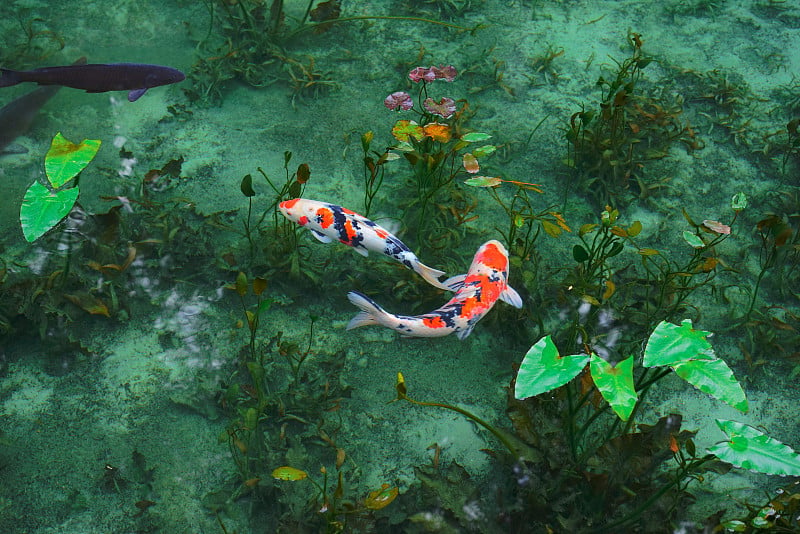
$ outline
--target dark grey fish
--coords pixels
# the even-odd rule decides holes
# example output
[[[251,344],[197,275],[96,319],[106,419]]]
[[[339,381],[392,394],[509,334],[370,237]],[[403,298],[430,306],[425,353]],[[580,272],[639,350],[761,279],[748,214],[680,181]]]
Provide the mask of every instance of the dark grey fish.
[[[24,147],[12,146],[14,140],[28,131],[39,110],[51,97],[57,93],[61,86],[46,86],[34,90],[14,100],[0,109],[0,155],[25,152]],[[85,57],[76,61],[73,65],[83,65],[86,61]]]
[[[42,85],[55,85],[81,89],[91,93],[122,90],[128,90],[128,100],[132,102],[138,99],[150,88],[179,82],[185,79],[185,75],[179,70],[167,66],[130,63],[117,63],[113,64],[94,64],[47,67],[24,71],[18,71],[0,68],[0,87],[12,86],[24,82],[32,82]]]

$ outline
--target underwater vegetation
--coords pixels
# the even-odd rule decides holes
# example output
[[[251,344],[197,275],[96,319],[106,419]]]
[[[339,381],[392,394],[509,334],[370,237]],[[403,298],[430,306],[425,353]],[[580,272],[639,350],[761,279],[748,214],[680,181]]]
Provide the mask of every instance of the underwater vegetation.
[[[642,35],[629,31],[622,56],[605,65],[583,104],[570,99],[555,119],[561,127],[549,140],[539,136],[540,114],[517,131],[478,124],[492,89],[505,99],[524,98],[522,89],[570,84],[565,48],[553,43],[513,73],[491,46],[457,66],[417,57],[406,77],[360,99],[393,119],[383,132],[359,125],[361,149],[343,184],[323,180],[332,174],[307,153],[287,150],[275,168],[249,161],[225,193],[239,210],[202,214],[175,186],[209,175],[185,176],[184,156],[170,156],[90,205],[87,186],[109,176],[94,158],[110,144],[92,140],[72,143],[58,133],[43,158],[43,178],[31,183],[20,202],[19,232],[32,247],[26,256],[0,258],[0,336],[5,340],[32,327],[45,342],[80,353],[102,354],[104,347],[87,343],[77,325],[126,322],[144,302],[161,303],[151,284],[190,284],[202,289],[213,279],[226,315],[220,328],[236,357],[224,362],[202,408],[184,403],[205,417],[221,417],[210,449],[221,453],[226,478],[205,494],[201,504],[223,533],[268,528],[284,532],[662,532],[688,520],[686,510],[707,492],[720,494],[719,504],[691,527],[720,532],[797,531],[800,494],[796,482],[780,480],[781,490],[737,502],[723,498],[716,482],[744,469],[773,476],[800,476],[800,456],[768,433],[777,429],[720,417],[713,428],[696,429],[676,407],[685,403],[682,390],[698,390],[709,408],[718,402],[745,413],[747,385],[776,367],[793,379],[800,373],[800,312],[797,308],[800,250],[800,205],[792,182],[800,163],[797,83],[781,92],[782,107],[758,129],[751,120],[752,89],[723,70],[683,70],[645,52]],[[445,344],[410,345],[374,328],[345,333],[348,291],[358,291],[393,310],[413,315],[444,296],[400,261],[366,260],[337,244],[321,246],[280,209],[308,195],[330,208],[350,205],[398,235],[434,272],[463,273],[477,243],[495,239],[507,247],[510,282],[519,292],[522,308],[498,305],[461,349]],[[372,18],[343,16],[351,4],[329,1],[204,0],[209,24],[201,23],[190,87],[162,121],[176,126],[193,121],[192,107],[222,102],[228,82],[286,85],[292,104],[324,96],[338,84],[331,58],[309,56],[305,48],[345,22]],[[764,201],[759,183],[721,194],[722,203],[692,205],[657,168],[680,144],[696,162],[705,156],[703,140],[686,118],[689,105],[701,120],[703,139],[733,145],[783,185]],[[437,411],[465,419],[486,442],[487,470],[477,474],[441,440],[428,446],[428,464],[412,451],[393,448],[394,460],[362,452],[406,415],[409,433],[431,428]],[[378,354],[390,354],[395,396],[375,409],[358,397],[347,375]],[[505,364],[493,397],[475,398],[467,374],[442,375],[439,367],[484,346],[482,357]],[[405,0],[394,6],[400,13],[449,21],[471,13],[482,1]],[[98,479],[103,492],[119,494],[132,479],[150,480],[153,468],[134,454],[137,477],[107,463]],[[402,358],[416,350],[435,379],[457,382],[464,395],[424,390]],[[18,54],[46,55],[61,42],[38,20],[27,26],[28,43]],[[566,167],[564,184],[553,178],[530,143],[533,137],[558,151],[552,165]],[[724,8],[725,2],[670,2],[667,13],[696,16]],[[135,503],[137,518],[160,508],[150,494]],[[680,90],[660,90],[659,67],[675,77]],[[158,340],[166,348],[188,342],[165,328]],[[523,151],[509,148],[521,133],[531,132]],[[451,81],[469,78],[468,101]],[[724,438],[707,448],[698,443],[714,431]],[[406,474],[387,468],[411,457]],[[372,409],[368,425],[356,426],[356,419]],[[543,174],[519,175],[525,165]],[[0,498],[0,514],[14,506]],[[0,353],[0,376],[9,365]],[[120,160],[134,157],[122,146]]]

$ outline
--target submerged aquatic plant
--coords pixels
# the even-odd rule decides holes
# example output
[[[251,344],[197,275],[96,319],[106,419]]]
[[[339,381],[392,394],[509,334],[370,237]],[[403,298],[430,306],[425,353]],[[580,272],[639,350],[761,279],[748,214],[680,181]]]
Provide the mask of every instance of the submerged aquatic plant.
[[[388,149],[384,160],[398,159],[387,154],[400,154],[411,166],[415,193],[405,211],[414,210],[415,227],[420,231],[426,226],[426,218],[430,217],[429,208],[439,194],[451,186],[458,177],[472,175],[480,169],[478,160],[494,153],[496,146],[482,143],[492,137],[482,132],[463,132],[468,110],[467,100],[455,100],[445,95],[437,100],[429,95],[429,85],[437,81],[451,82],[458,76],[455,67],[442,65],[427,67],[415,67],[408,73],[408,78],[420,87],[415,101],[407,92],[396,92],[389,95],[383,103],[390,110],[415,114],[417,119],[398,119],[390,132],[397,142]]]

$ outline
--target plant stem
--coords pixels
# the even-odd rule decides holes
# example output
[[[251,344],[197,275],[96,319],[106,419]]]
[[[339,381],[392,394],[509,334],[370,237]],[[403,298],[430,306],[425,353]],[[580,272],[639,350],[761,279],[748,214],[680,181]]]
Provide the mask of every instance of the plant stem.
[[[418,401],[405,395],[399,397],[414,404],[422,406],[432,406],[444,408],[458,413],[466,417],[492,433],[507,449],[515,459],[520,460],[520,455],[516,449],[505,435],[481,418],[474,414],[464,409],[451,405],[442,403]]]

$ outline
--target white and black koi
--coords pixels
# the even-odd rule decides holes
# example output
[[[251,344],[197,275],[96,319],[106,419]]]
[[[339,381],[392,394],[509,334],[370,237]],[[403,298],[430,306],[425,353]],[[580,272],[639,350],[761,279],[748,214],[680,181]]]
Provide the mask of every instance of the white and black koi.
[[[335,240],[352,247],[363,256],[367,256],[369,251],[379,252],[394,259],[420,275],[428,282],[438,288],[450,291],[454,290],[438,280],[445,273],[422,264],[414,253],[398,238],[376,223],[350,210],[337,205],[307,199],[297,198],[281,202],[278,207],[285,217],[309,229],[314,237],[325,244]]]
[[[521,296],[507,284],[509,264],[508,254],[503,244],[493,239],[483,244],[476,253],[467,274],[451,278],[445,282],[457,290],[453,298],[441,307],[429,313],[418,316],[405,316],[389,313],[367,296],[355,291],[348,293],[348,299],[363,311],[353,318],[347,326],[348,330],[363,326],[377,324],[390,328],[408,337],[439,337],[455,333],[459,339],[464,339],[470,334],[475,324],[491,310],[498,299],[518,308],[522,307]]]

